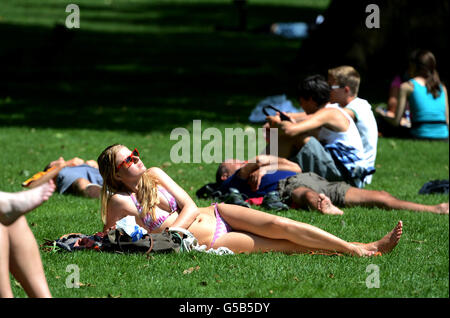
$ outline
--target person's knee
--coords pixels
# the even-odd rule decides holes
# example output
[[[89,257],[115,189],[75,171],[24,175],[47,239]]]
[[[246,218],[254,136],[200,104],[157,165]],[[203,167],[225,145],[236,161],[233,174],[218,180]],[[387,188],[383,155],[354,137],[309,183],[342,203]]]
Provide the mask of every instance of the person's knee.
[[[389,200],[394,198],[389,192],[382,190],[380,191],[378,191],[378,195],[381,199],[385,200]]]
[[[275,216],[270,220],[268,221],[267,228],[273,233],[284,233],[289,232],[290,228],[291,228],[292,222],[288,219],[283,217]]]
[[[389,207],[395,199],[391,194],[385,191],[376,191],[374,196],[373,197],[373,201],[376,206],[383,207]]]

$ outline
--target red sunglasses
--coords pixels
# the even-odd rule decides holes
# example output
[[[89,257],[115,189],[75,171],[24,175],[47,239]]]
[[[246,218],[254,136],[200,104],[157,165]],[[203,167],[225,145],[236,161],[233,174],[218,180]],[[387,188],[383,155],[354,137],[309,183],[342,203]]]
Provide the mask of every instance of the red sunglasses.
[[[138,148],[135,148],[130,155],[123,160],[118,166],[117,169],[118,170],[124,165],[128,168],[130,167],[133,162],[133,157],[139,157],[139,153],[137,149]]]

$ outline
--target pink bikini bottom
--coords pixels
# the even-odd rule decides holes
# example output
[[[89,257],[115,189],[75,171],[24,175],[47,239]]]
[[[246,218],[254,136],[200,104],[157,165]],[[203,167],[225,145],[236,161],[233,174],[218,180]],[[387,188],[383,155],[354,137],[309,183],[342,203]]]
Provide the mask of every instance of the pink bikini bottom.
[[[213,239],[211,243],[212,248],[215,242],[215,241],[223,235],[227,233],[232,231],[232,229],[223,219],[220,215],[218,211],[218,204],[214,203],[215,208],[216,222],[216,228]]]

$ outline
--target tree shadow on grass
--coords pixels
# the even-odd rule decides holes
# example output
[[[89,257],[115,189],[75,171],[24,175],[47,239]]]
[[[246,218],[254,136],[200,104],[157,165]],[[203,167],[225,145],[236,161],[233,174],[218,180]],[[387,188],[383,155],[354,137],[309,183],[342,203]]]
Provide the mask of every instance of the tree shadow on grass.
[[[209,4],[163,5],[137,4],[109,6],[80,5],[82,28],[69,30],[60,23],[50,27],[22,24],[0,24],[0,34],[8,46],[0,52],[0,66],[6,80],[0,90],[0,125],[62,128],[77,128],[144,131],[169,131],[175,127],[185,126],[197,119],[233,124],[237,122],[247,122],[248,115],[256,103],[266,96],[293,92],[296,74],[290,74],[290,67],[300,43],[277,38],[268,34],[253,32],[221,32],[214,28],[219,25],[234,25],[235,17],[232,6],[224,4]],[[319,11],[315,9],[281,6],[249,6],[249,30],[277,21],[313,20]],[[64,12],[64,6],[57,4],[26,4],[30,14],[37,10],[51,21],[56,12]]]

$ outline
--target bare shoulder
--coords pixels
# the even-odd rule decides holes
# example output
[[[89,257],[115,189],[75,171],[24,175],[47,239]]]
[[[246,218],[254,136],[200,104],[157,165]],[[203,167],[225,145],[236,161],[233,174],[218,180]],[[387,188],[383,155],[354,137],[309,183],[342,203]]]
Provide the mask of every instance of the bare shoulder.
[[[123,193],[116,193],[109,199],[108,204],[108,213],[118,214],[123,215],[137,214],[137,210],[130,198],[130,195]]]
[[[161,183],[166,186],[167,186],[167,183],[171,181],[171,178],[170,177],[165,171],[158,167],[152,167],[147,169],[146,173],[149,174]]]
[[[320,118],[327,118],[335,116],[340,111],[334,108],[325,108],[325,107],[318,110],[307,119]]]
[[[343,110],[354,120],[356,119],[356,115],[354,110],[351,108],[344,107]]]
[[[147,169],[146,173],[148,173],[154,176],[158,176],[166,174],[165,173],[161,168],[157,167],[151,167]]]
[[[414,85],[409,81],[405,82],[403,82],[400,87],[400,90],[402,90],[408,93],[412,92],[414,88]]]
[[[136,208],[131,200],[129,195],[125,194],[117,193],[112,196],[108,201],[107,210],[107,214],[106,223],[104,229],[107,229],[115,225],[117,221],[129,215],[138,216],[139,214]]]

